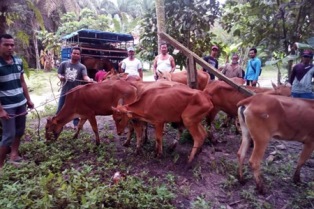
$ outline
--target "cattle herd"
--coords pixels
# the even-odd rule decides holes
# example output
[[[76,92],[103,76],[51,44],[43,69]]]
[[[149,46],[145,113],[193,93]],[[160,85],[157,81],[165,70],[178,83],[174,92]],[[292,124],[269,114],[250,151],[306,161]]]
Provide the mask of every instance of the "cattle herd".
[[[194,143],[187,162],[188,167],[192,164],[195,155],[199,153],[206,137],[212,136],[203,126],[204,118],[209,127],[219,111],[223,111],[231,118],[239,118],[242,135],[242,141],[237,154],[239,167],[238,173],[240,181],[243,181],[243,173],[242,169],[245,156],[251,141],[253,141],[254,147],[249,162],[252,168],[257,188],[260,193],[264,193],[263,184],[260,175],[260,165],[267,146],[271,138],[303,142],[303,149],[293,178],[294,182],[300,182],[300,170],[306,160],[310,158],[314,148],[314,131],[312,127],[314,120],[314,101],[302,99],[290,98],[290,87],[282,85],[277,86],[273,85],[272,89],[268,88],[246,87],[251,91],[256,93],[251,97],[243,94],[223,81],[217,80],[209,82],[209,74],[197,70],[198,84],[198,89],[192,89],[187,86],[187,71],[160,76],[161,80],[150,82],[136,81],[124,74],[107,76],[106,80],[100,83],[92,83],[76,87],[66,96],[65,104],[59,113],[51,118],[47,119],[46,130],[46,140],[57,139],[62,130],[64,125],[76,117],[80,117],[80,122],[74,137],[76,139],[86,120],[90,122],[96,138],[96,144],[100,143],[95,115],[112,115],[116,125],[117,133],[121,134],[128,125],[129,131],[125,145],[130,143],[132,132],[135,131],[137,140],[136,151],[140,151],[144,141],[147,137],[146,131],[147,122],[155,127],[156,154],[159,158],[163,154],[162,141],[165,123],[175,123],[178,128],[179,135],[185,127],[193,137]],[[232,81],[241,85],[244,80],[236,78]],[[173,149],[177,143],[176,139],[173,143]]]

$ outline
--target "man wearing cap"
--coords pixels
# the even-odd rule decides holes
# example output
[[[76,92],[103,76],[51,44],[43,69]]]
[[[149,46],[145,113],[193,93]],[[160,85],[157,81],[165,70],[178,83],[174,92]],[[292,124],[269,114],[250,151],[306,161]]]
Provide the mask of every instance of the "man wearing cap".
[[[205,56],[203,59],[217,69],[218,69],[218,60],[217,60],[219,49],[217,46],[212,46],[211,50],[211,54],[209,56]],[[208,69],[204,69],[203,67],[203,71],[207,72],[208,73],[209,73],[211,81],[212,80],[216,79],[215,78],[214,74],[210,73]]]
[[[127,49],[128,53],[128,57],[123,60],[121,64],[121,68],[122,72],[128,73],[128,78],[129,76],[134,77],[138,77],[142,80],[143,80],[143,76],[142,65],[141,61],[136,58],[135,57],[135,52],[133,47],[130,47]]]
[[[157,55],[154,60],[153,69],[153,70],[155,78],[156,81],[158,77],[158,73],[162,73],[167,72],[171,73],[175,71],[175,63],[174,58],[170,55],[168,53],[167,43],[162,43],[160,46],[160,48],[161,54]]]
[[[301,63],[298,64],[293,67],[289,81],[290,84],[292,85],[291,92],[292,97],[299,98],[304,98],[313,99],[312,84],[312,79],[314,76],[314,68],[312,62],[313,57],[313,53],[309,50],[305,50],[302,54],[302,59]]]
[[[244,78],[246,81],[246,85],[251,86],[256,86],[257,82],[258,82],[258,78],[260,74],[261,70],[261,60],[256,56],[257,52],[257,49],[255,48],[251,48],[249,51],[249,55],[250,59],[248,60],[245,74]]]

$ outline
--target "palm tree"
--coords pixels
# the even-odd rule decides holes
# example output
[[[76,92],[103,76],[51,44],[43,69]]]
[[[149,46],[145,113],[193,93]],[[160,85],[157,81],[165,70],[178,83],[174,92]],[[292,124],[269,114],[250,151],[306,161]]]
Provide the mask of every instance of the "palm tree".
[[[113,17],[116,15],[118,15],[121,20],[124,12],[125,13],[133,17],[134,18],[141,16],[141,5],[142,1],[140,0],[117,0],[114,2],[111,0],[103,0],[101,4],[101,9],[103,13],[108,14],[109,14]]]
[[[165,32],[165,5],[164,0],[155,0],[156,9],[157,23],[157,31],[158,33],[163,32]],[[160,45],[162,41],[162,40],[158,34],[158,46]],[[160,48],[158,47],[158,51],[160,54]]]

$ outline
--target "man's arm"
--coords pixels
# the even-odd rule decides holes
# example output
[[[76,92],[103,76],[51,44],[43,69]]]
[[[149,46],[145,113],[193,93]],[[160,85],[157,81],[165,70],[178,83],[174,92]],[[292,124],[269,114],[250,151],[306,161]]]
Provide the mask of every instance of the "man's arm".
[[[153,71],[154,75],[157,75],[157,62],[158,56],[156,56],[153,63]]]
[[[26,82],[25,81],[24,76],[25,75],[21,74],[20,79],[23,90],[24,95],[27,101],[27,104],[28,108],[32,109],[33,107],[34,109],[34,105],[30,98]]]
[[[82,72],[83,76],[83,80],[87,82],[93,82],[93,79],[88,76],[87,73],[87,69],[84,64],[83,66]]]
[[[61,81],[65,81],[64,70],[65,72],[64,68],[64,64],[65,65],[63,61],[58,68],[58,72],[57,76],[60,80]]]
[[[175,62],[173,56],[169,55],[170,56],[171,70],[170,72],[172,72],[170,73],[174,72],[176,67]]]
[[[292,85],[293,82],[295,78],[296,74],[296,66],[295,66],[292,68],[291,75],[288,82]]]

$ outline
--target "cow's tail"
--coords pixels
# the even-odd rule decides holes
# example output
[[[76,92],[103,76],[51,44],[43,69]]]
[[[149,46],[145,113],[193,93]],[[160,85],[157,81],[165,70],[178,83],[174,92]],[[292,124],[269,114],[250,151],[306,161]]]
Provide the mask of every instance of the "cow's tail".
[[[238,109],[238,115],[240,122],[242,120],[245,124],[245,119],[244,112],[246,108],[243,104],[242,106],[239,106]]]

